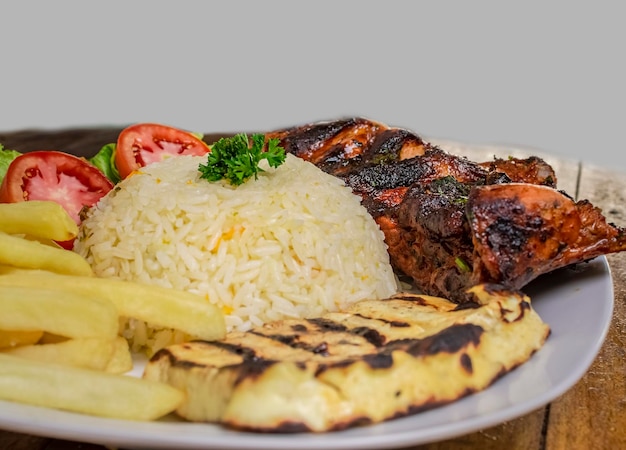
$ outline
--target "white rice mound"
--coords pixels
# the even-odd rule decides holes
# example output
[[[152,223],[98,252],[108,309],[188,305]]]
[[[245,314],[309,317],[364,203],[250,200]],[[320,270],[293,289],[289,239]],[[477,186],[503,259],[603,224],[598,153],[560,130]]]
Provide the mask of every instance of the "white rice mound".
[[[149,165],[120,183],[92,208],[83,222],[74,250],[87,259],[97,276],[128,280],[195,292],[221,307],[225,314],[228,331],[243,330],[277,319],[316,317],[327,311],[337,311],[359,300],[385,298],[396,292],[397,286],[381,230],[350,189],[339,179],[292,155],[287,155],[286,162],[275,170],[263,165],[265,172],[239,186],[232,186],[227,181],[211,182],[199,178],[198,166],[207,162],[205,157],[179,156]],[[142,342],[152,332],[150,325],[133,323],[128,333],[138,333],[141,325]]]

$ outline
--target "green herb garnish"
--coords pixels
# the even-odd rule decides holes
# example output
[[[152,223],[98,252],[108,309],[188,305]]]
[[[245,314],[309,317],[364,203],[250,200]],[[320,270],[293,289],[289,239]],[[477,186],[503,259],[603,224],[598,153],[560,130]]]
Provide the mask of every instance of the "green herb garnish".
[[[259,162],[264,159],[268,162],[269,166],[275,168],[282,164],[286,159],[285,150],[279,145],[279,139],[270,139],[267,144],[267,150],[263,151],[265,144],[265,136],[261,134],[253,134],[250,141],[245,133],[241,133],[229,138],[222,138],[210,146],[211,150],[207,156],[207,163],[198,165],[202,180],[215,181],[225,179],[233,185],[240,185],[251,177],[258,178],[258,173],[264,171],[259,166]]]
[[[455,259],[455,263],[462,273],[463,272],[471,272],[471,269],[467,262],[466,262],[460,257],[456,257]]]

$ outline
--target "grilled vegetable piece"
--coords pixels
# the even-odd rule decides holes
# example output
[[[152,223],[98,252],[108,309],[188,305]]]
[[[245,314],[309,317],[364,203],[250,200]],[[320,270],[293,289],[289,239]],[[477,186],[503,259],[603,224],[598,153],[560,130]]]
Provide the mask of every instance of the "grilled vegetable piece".
[[[401,294],[384,301],[361,301],[345,312],[326,314],[316,319],[296,319],[273,322],[244,333],[232,333],[220,341],[199,341],[167,347],[154,355],[145,368],[144,378],[166,382],[187,392],[186,400],[176,412],[190,421],[218,422],[234,428],[263,432],[320,432],[379,422],[442,405],[486,388],[496,379],[526,361],[544,344],[551,330],[531,308],[529,297],[496,285],[480,285],[471,289],[472,302],[462,306],[440,298],[411,294]]]

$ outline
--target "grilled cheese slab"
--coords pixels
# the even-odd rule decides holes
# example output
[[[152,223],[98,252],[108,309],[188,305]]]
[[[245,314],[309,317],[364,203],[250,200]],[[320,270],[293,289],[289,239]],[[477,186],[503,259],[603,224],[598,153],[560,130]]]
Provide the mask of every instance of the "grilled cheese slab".
[[[220,423],[231,428],[262,432],[320,432],[343,429],[352,426],[379,422],[445,404],[486,388],[498,378],[528,360],[544,343],[551,331],[530,306],[530,299],[519,292],[507,290],[497,285],[479,285],[470,289],[476,301],[461,305],[440,298],[404,293],[386,300],[360,301],[344,312],[328,313],[318,318],[275,321],[246,332],[233,332],[221,341],[197,341],[170,346],[156,353],[146,365],[143,377],[168,383],[186,392],[186,400],[176,413],[189,421]]]

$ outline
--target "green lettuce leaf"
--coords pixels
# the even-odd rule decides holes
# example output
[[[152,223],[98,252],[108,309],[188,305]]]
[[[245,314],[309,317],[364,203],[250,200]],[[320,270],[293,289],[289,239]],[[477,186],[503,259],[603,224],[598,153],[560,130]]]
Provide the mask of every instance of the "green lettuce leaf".
[[[115,159],[116,143],[111,143],[102,147],[98,153],[88,160],[89,162],[98,167],[113,184],[116,184],[121,181],[120,175],[115,165]]]
[[[21,153],[14,150],[7,149],[0,143],[0,184],[6,175],[9,166],[14,159],[21,155]]]

